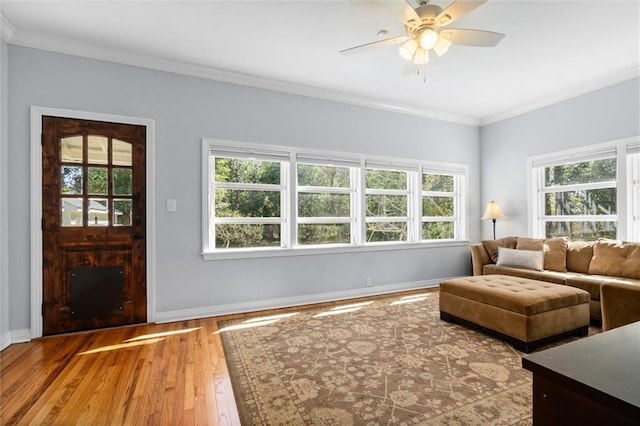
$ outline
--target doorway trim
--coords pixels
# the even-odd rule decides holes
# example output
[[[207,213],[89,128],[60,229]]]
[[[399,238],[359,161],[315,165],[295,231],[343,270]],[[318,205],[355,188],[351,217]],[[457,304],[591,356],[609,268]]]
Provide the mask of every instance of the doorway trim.
[[[30,149],[31,153],[30,178],[30,198],[31,206],[30,219],[31,239],[30,243],[31,321],[31,338],[43,337],[43,329],[42,305],[43,301],[43,232],[41,227],[42,211],[42,117],[46,116],[111,122],[125,124],[141,125],[146,127],[146,216],[146,241],[147,295],[147,322],[154,322],[156,309],[155,220],[155,120],[143,118],[82,111],[36,106],[31,106],[31,136]]]

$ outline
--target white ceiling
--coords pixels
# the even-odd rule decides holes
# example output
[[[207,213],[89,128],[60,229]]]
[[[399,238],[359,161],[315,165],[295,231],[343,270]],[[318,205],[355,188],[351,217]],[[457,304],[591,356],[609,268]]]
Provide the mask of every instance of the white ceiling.
[[[505,33],[506,37],[494,48],[478,48],[454,45],[440,59],[434,56],[427,66],[426,83],[417,75],[403,75],[404,60],[398,55],[397,44],[349,56],[338,55],[339,50],[376,40],[378,31],[385,28],[390,36],[404,34],[403,26],[377,1],[320,0],[310,1],[176,1],[130,0],[120,1],[0,0],[0,10],[5,19],[2,29],[3,38],[11,43],[180,72],[273,89],[464,122],[487,123],[638,76],[640,52],[640,0],[558,1],[491,0],[450,26],[458,28],[473,28]],[[444,8],[450,1],[434,0]]]

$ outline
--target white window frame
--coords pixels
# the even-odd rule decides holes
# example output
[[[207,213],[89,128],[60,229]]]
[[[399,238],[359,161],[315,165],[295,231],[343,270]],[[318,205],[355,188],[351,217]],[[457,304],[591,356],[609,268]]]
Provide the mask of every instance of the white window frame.
[[[468,165],[464,164],[413,160],[281,146],[230,141],[202,138],[202,255],[204,260],[217,260],[245,258],[358,252],[405,249],[427,247],[467,245],[467,189]],[[266,189],[260,184],[214,183],[214,157],[216,153],[220,156],[264,159],[281,161],[281,218],[215,218],[214,204],[215,188],[222,187],[257,190]],[[371,166],[387,169],[407,169],[408,189],[399,191],[408,198],[407,218],[401,218],[408,221],[408,241],[397,241],[366,243],[366,197],[365,178],[366,168]],[[456,239],[438,240],[421,240],[422,221],[422,199],[421,182],[423,170],[430,170],[436,173],[458,175],[456,211]],[[281,224],[281,247],[230,248],[215,248],[215,237],[214,232],[216,223],[262,223],[275,221]],[[338,193],[350,193],[351,213],[350,218],[299,218],[297,202],[299,192]],[[297,161],[304,164],[350,166],[351,188],[297,187]],[[349,244],[297,244],[297,228],[299,223],[336,223],[345,221],[351,224],[351,240]],[[374,220],[395,221],[399,218],[372,218]],[[397,190],[373,190],[392,193],[396,195]]]
[[[628,192],[629,208],[628,219],[630,234],[630,240],[640,242],[640,142],[628,144],[627,149],[628,173]]]
[[[415,215],[416,189],[415,175],[418,169],[416,165],[388,162],[390,163],[375,161],[365,161],[363,183],[365,199],[362,205],[365,218],[362,234],[362,238],[363,244],[377,245],[409,243],[419,241],[416,237]],[[366,216],[366,195],[398,195],[407,197],[407,216]],[[397,223],[402,222],[407,223],[407,240],[379,241],[366,242],[367,223]],[[406,177],[407,185],[406,189],[375,189],[366,187],[366,174],[368,170],[382,170],[406,173]]]
[[[420,188],[422,188],[422,179],[425,174],[451,176],[453,177],[453,192],[437,191],[426,191],[422,190],[419,206],[419,213],[421,216],[421,221],[419,229],[419,239],[422,241],[442,241],[440,240],[428,240],[423,238],[422,227],[424,223],[443,222],[454,222],[454,237],[450,240],[458,240],[464,231],[464,215],[460,214],[464,211],[464,198],[462,195],[465,185],[464,180],[465,174],[458,172],[453,172],[449,170],[436,170],[423,167],[420,176]],[[424,197],[453,197],[454,211],[453,216],[422,216]]]
[[[295,200],[292,204],[295,214],[295,225],[292,234],[292,238],[293,246],[302,248],[325,247],[334,247],[351,246],[357,244],[358,224],[358,216],[356,207],[358,203],[359,174],[359,161],[356,159],[316,156],[298,154],[295,159]],[[301,217],[298,213],[298,198],[300,193],[329,194],[344,194],[349,195],[350,209],[349,216],[339,217]],[[349,187],[338,187],[304,186],[298,184],[298,168],[299,164],[317,166],[340,167],[349,169],[349,175],[350,183]],[[349,224],[350,228],[350,241],[346,243],[301,244],[298,237],[298,224]]]
[[[527,158],[528,180],[528,225],[529,235],[538,238],[546,238],[546,222],[553,221],[615,221],[617,225],[617,240],[633,240],[633,193],[631,173],[631,162],[628,158],[628,150],[638,143],[638,137],[634,137],[573,149],[533,156]],[[545,194],[551,192],[598,189],[604,188],[616,188],[617,207],[615,215],[546,216],[544,209]],[[605,159],[616,158],[617,177],[615,181],[589,183],[544,188],[544,169],[550,166],[577,163],[588,161]]]

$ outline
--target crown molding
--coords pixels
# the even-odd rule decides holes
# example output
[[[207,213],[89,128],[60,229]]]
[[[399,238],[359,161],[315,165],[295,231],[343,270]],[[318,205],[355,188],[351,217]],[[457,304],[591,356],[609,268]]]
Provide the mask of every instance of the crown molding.
[[[146,56],[121,50],[95,46],[85,43],[40,35],[40,34],[17,31],[12,30],[10,43],[15,45],[122,64],[212,80],[238,85],[294,95],[393,112],[460,124],[475,126],[479,126],[479,118],[422,108],[413,105],[373,98],[346,92],[294,83],[194,64],[156,57]]]
[[[15,33],[15,29],[0,11],[0,37],[8,43],[11,41]]]
[[[479,125],[484,126],[501,121],[558,103],[573,98],[629,80],[640,77],[640,67],[636,67],[619,72],[607,75],[601,78],[595,79],[585,84],[579,86],[575,86],[552,97],[530,103],[524,104],[518,107],[512,108],[507,111],[484,117],[479,120]]]

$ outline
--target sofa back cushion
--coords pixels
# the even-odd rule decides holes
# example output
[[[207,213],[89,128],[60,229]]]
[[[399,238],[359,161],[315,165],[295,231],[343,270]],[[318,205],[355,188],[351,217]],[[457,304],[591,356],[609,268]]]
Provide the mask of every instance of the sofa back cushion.
[[[640,243],[628,243],[608,240],[610,241],[597,241],[594,246],[593,251],[593,257],[590,263],[589,270],[589,274],[622,277],[636,279],[640,279]]]
[[[571,241],[567,243],[567,253],[566,266],[568,271],[582,273],[589,273],[589,268],[593,255],[593,249],[595,242],[591,241]]]
[[[501,239],[493,240],[486,240],[482,242],[492,261],[496,263],[498,259],[498,251],[499,247],[503,247],[512,249],[516,248],[516,237],[506,237]]]
[[[517,237],[516,249],[523,250],[544,251],[544,269],[547,270],[559,272],[567,272],[567,243],[566,239],[561,237],[548,239],[539,239],[523,237]]]

